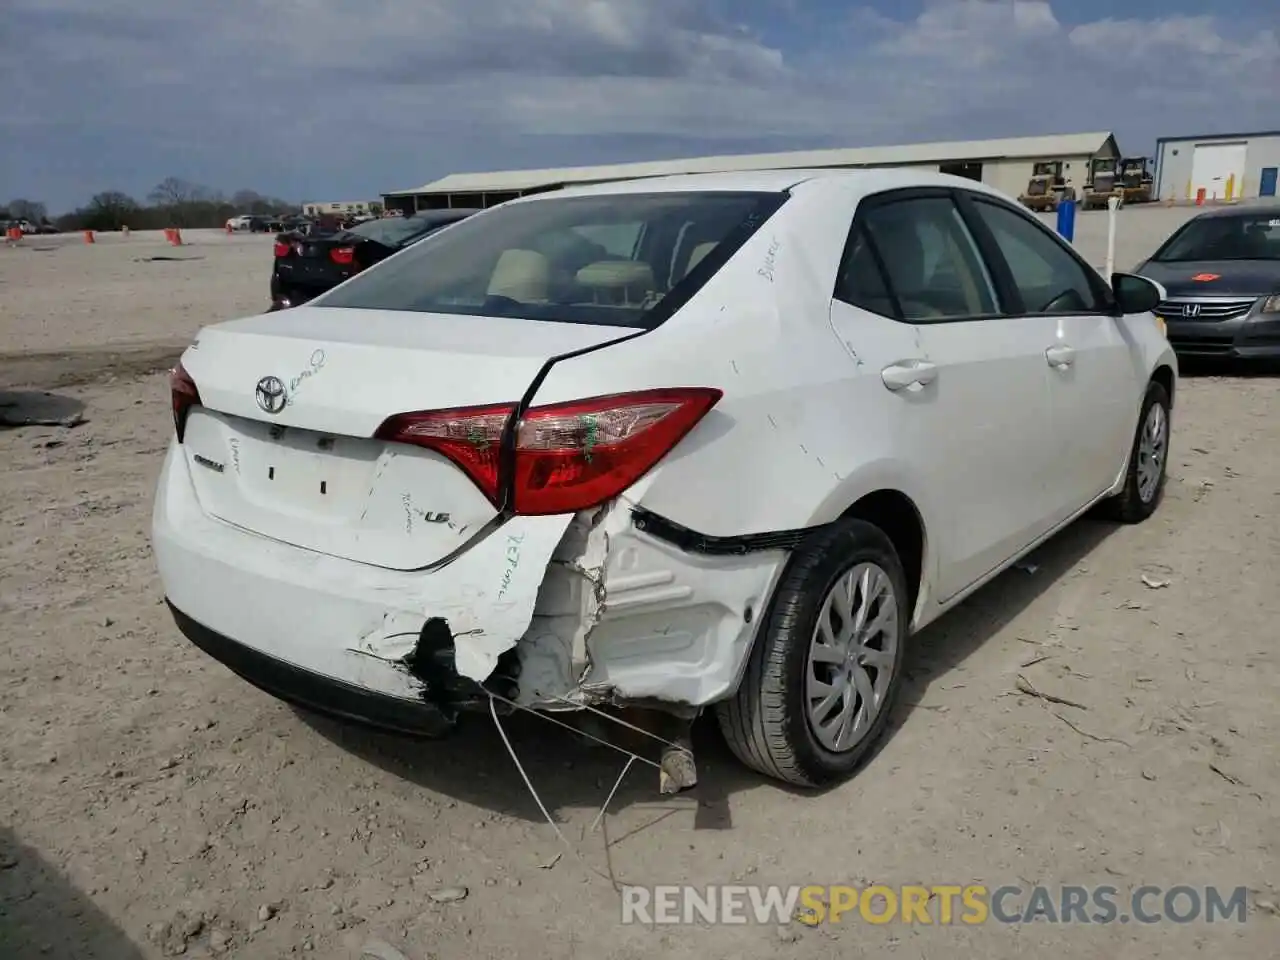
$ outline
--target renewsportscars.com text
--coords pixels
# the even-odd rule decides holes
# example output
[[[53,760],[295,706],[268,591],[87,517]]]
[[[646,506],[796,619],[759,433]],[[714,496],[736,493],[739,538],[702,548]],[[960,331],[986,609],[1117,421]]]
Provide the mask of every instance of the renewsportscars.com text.
[[[849,922],[945,925],[1052,923],[1072,924],[1245,922],[1247,911],[1247,888],[1224,889],[1210,886],[1139,886],[1128,892],[1112,886],[999,886],[942,884],[891,886],[812,885],[787,887],[750,885],[622,887],[622,922],[652,925],[693,924],[781,924],[793,920],[810,925]]]

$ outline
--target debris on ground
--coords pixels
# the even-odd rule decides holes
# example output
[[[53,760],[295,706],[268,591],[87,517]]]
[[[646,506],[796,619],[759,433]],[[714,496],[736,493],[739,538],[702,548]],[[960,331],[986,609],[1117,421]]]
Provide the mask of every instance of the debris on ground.
[[[1052,703],[1084,710],[1088,707],[1080,703],[1041,691],[1032,684],[1023,675],[1019,674],[1016,679],[1015,685],[1018,692]]]
[[[428,893],[429,899],[437,903],[447,903],[458,902],[465,899],[469,894],[468,888],[463,886],[450,886],[448,887],[439,888]]]

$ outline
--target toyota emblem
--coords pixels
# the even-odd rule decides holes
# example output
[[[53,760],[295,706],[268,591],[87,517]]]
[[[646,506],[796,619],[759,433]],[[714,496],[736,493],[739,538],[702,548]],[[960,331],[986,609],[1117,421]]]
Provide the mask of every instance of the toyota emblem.
[[[269,376],[261,379],[256,386],[255,395],[258,406],[265,412],[271,414],[277,414],[283,410],[287,404],[287,396],[284,382],[280,378],[273,376]]]

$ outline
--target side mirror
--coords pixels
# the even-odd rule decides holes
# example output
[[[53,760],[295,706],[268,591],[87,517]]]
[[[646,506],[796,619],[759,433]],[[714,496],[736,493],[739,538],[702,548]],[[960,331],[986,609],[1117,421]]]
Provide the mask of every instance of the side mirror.
[[[1111,280],[1113,293],[1118,307],[1123,314],[1135,314],[1151,312],[1159,303],[1168,298],[1167,290],[1160,283],[1135,274],[1123,273],[1113,273]]]

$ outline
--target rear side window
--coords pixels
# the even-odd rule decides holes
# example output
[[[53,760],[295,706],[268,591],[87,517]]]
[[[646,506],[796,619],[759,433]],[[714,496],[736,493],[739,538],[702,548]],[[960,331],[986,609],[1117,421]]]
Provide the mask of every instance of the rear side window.
[[[888,287],[901,312],[901,319],[913,322],[947,321],[998,314],[996,293],[978,249],[952,199],[940,196],[912,198],[873,204],[855,217],[884,265]]]
[[[785,192],[664,192],[571,197],[553,196],[511,203],[483,212],[424,240],[324,296],[316,306],[493,316],[644,328],[655,326],[696,292],[786,200]],[[694,262],[688,239],[696,237],[704,253]],[[671,269],[677,257],[687,265],[682,270]]]
[[[1047,228],[1016,211],[988,200],[970,196],[974,211],[987,227],[1007,264],[1022,302],[1023,312],[1029,314],[1047,314],[1094,312],[1106,309],[1087,271],[1061,244]]]
[[[897,308],[867,239],[865,231],[860,224],[854,230],[839,274],[835,296],[846,303],[889,317],[897,317]]]

